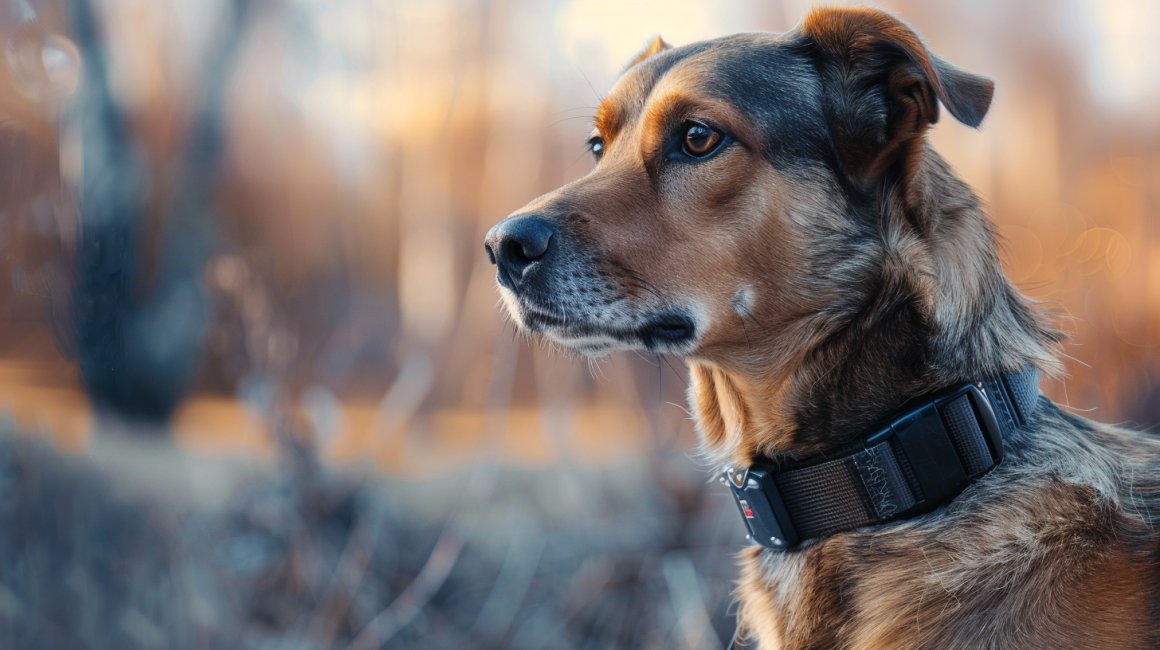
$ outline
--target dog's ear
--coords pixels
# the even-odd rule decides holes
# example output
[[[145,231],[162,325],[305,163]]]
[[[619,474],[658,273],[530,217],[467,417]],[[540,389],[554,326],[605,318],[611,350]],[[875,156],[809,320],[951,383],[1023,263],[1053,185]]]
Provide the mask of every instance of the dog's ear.
[[[671,47],[660,35],[656,35],[646,44],[645,48],[633,57],[624,68],[626,70],[636,65],[658,53],[671,48]]]
[[[811,42],[819,56],[819,68],[823,76],[824,99],[834,138],[848,173],[861,181],[869,181],[881,174],[891,163],[911,151],[929,126],[937,121],[940,100],[957,120],[972,127],[978,127],[988,110],[993,92],[993,83],[988,79],[963,71],[931,54],[908,26],[883,11],[865,8],[815,9],[803,22],[802,33]]]

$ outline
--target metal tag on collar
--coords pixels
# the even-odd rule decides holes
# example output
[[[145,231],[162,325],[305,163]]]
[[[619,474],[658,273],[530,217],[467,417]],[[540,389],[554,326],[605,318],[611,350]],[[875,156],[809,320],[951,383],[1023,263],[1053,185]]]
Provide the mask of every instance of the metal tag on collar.
[[[729,467],[724,470],[721,482],[729,487],[749,532],[750,538],[757,543],[768,548],[779,549],[787,549],[796,545],[799,539],[771,473],[767,470],[755,466],[739,471]]]

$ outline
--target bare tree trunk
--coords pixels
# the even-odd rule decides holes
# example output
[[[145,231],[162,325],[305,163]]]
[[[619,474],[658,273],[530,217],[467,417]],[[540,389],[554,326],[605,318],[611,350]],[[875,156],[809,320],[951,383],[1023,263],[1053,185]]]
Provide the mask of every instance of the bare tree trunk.
[[[210,54],[202,89],[202,101],[193,115],[187,152],[177,175],[172,201],[166,204],[158,267],[149,279],[142,276],[141,237],[154,193],[163,180],[144,152],[109,85],[108,62],[91,0],[72,0],[72,22],[85,69],[84,85],[72,114],[79,128],[83,155],[83,174],[78,193],[79,227],[70,315],[81,379],[97,410],[148,423],[166,423],[184,396],[200,361],[204,336],[212,316],[212,303],[202,283],[202,271],[213,250],[216,218],[212,198],[223,150],[223,102],[249,17],[249,0],[235,0],[224,19],[217,45]]]

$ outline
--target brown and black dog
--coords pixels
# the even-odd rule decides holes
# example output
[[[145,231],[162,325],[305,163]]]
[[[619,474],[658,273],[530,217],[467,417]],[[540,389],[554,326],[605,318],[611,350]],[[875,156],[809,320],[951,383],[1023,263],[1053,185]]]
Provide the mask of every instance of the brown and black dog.
[[[943,106],[960,122],[978,127],[991,102],[992,83],[935,58],[909,28],[888,14],[872,9],[820,9],[786,34],[742,34],[674,48],[657,39],[634,60],[599,108],[589,146],[599,162],[590,174],[534,201],[493,228],[485,241],[507,308],[519,325],[575,352],[596,356],[631,349],[680,355],[691,367],[690,397],[704,446],[715,460],[738,467],[815,458],[855,442],[915,397],[1033,366],[1053,373],[1059,337],[1001,273],[993,231],[974,193],[927,144],[925,134]],[[794,550],[749,548],[743,553],[739,623],[745,635],[767,648],[1160,648],[1160,444],[1152,437],[1079,419],[1040,397],[1022,429],[1006,437],[1003,461],[944,505],[922,515],[806,541]]]

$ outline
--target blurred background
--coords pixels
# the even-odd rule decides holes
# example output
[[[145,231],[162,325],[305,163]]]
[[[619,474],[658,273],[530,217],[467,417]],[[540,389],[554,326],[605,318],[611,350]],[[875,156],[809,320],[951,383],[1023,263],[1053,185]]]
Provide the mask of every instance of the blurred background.
[[[479,244],[489,226],[530,199],[587,172],[593,163],[583,146],[596,105],[625,62],[655,33],[676,45],[737,31],[784,31],[800,21],[813,3],[790,0],[685,1],[531,0],[5,0],[0,18],[0,648],[726,647],[730,640],[733,555],[745,543],[733,504],[699,459],[684,399],[685,371],[679,360],[624,354],[592,366],[518,337],[497,310],[493,275]],[[912,24],[941,57],[996,80],[995,104],[979,132],[944,118],[933,131],[934,144],[984,198],[1004,240],[1006,269],[1019,288],[1042,301],[1069,335],[1066,379],[1044,384],[1051,397],[1089,418],[1155,428],[1160,415],[1160,1],[902,1],[880,3]]]

